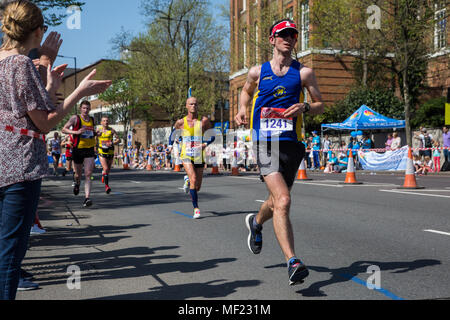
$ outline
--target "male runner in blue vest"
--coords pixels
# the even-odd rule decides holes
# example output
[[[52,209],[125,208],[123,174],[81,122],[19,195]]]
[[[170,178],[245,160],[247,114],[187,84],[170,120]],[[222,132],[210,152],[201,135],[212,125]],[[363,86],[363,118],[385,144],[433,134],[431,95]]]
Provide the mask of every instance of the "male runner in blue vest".
[[[302,282],[309,273],[307,268],[294,252],[294,237],[289,215],[291,200],[290,191],[305,153],[304,145],[300,142],[301,138],[302,117],[303,113],[314,114],[323,114],[324,107],[321,96],[313,70],[304,66],[292,58],[292,51],[297,43],[298,31],[294,22],[290,20],[285,19],[275,23],[270,30],[269,40],[273,48],[273,56],[272,60],[261,65],[253,67],[249,70],[248,77],[240,96],[240,109],[234,120],[238,126],[247,124],[247,107],[253,99],[250,123],[252,131],[252,139],[256,152],[261,175],[269,191],[268,199],[263,203],[257,215],[251,214],[247,215],[245,222],[249,230],[248,243],[249,249],[255,254],[260,253],[262,246],[262,224],[272,218],[276,236],[287,262],[290,286]],[[312,100],[311,104],[303,103],[302,96],[303,88],[307,89]],[[267,161],[267,154],[271,161]]]

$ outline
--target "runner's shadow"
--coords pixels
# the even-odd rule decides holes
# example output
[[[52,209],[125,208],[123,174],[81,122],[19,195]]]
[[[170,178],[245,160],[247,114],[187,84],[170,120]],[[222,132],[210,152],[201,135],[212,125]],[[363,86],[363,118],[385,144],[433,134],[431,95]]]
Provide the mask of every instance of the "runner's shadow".
[[[321,273],[329,273],[331,277],[326,280],[313,283],[307,288],[296,291],[306,297],[323,297],[328,295],[321,289],[327,286],[338,283],[350,281],[354,277],[356,277],[360,274],[365,274],[367,278],[367,270],[369,266],[374,265],[380,268],[381,272],[385,272],[390,271],[390,273],[406,273],[417,269],[439,265],[441,264],[441,261],[429,259],[423,259],[419,260],[415,260],[410,262],[389,262],[367,261],[357,261],[347,267],[333,269],[319,266],[307,266],[310,270]]]
[[[192,283],[176,285],[173,286],[165,285],[157,287],[149,288],[150,292],[135,293],[131,294],[103,297],[100,299],[117,300],[183,300],[191,298],[197,299],[202,298],[210,299],[227,297],[229,295],[236,292],[238,288],[249,287],[253,287],[259,285],[260,281],[255,280],[239,281],[234,281],[228,282],[224,279],[218,279],[202,283]]]
[[[210,211],[205,211],[205,213],[210,213],[214,215],[215,216],[221,217],[224,216],[240,214],[247,214],[252,213],[256,214],[259,212],[254,210],[252,211],[234,211],[222,212],[212,211],[208,210]],[[209,216],[211,217],[204,217],[207,218],[213,218],[213,216]]]

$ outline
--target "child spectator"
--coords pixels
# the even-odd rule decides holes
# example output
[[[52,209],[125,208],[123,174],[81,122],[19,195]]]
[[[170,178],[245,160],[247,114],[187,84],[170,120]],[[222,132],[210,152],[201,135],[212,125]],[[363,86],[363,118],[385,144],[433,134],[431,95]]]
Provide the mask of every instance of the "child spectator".
[[[418,170],[418,174],[421,175],[425,175],[429,172],[431,172],[433,171],[432,166],[433,168],[433,162],[429,156],[425,156],[424,158],[424,162],[420,169]]]
[[[415,169],[415,173],[417,174],[419,170],[420,168],[421,170],[422,164],[421,158],[418,154],[414,154],[413,156],[414,160],[413,158],[413,162]]]
[[[441,155],[440,148],[439,150],[440,145],[439,141],[435,141],[434,145],[433,154],[433,160],[434,172],[440,172],[440,159]]]

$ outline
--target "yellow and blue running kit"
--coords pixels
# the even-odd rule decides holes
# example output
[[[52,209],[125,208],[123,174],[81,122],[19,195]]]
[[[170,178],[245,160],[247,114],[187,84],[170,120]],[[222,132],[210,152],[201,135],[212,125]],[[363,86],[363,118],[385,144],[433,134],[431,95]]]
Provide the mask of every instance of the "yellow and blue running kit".
[[[193,164],[196,168],[200,168],[204,166],[205,153],[202,147],[203,141],[203,133],[202,129],[201,118],[198,118],[193,127],[190,127],[187,120],[187,116],[183,118],[183,122],[184,121],[182,133],[182,141],[181,160],[184,162],[189,162]]]
[[[301,142],[302,116],[296,117],[285,117],[282,113],[288,108],[295,104],[299,103],[303,98],[302,83],[300,75],[300,70],[303,66],[298,62],[293,60],[287,73],[283,76],[277,76],[272,70],[270,62],[267,62],[262,65],[258,88],[253,99],[250,128],[252,133],[252,140],[256,149],[258,164],[261,170],[261,176],[263,177],[273,172],[281,172],[288,186],[292,186],[301,161],[304,156],[304,146]],[[272,140],[279,140],[279,149],[275,150],[272,146]],[[271,162],[261,161],[261,155],[271,157]]]
[[[107,159],[113,159],[114,157],[113,133],[111,129],[107,130],[102,129],[102,133],[98,138],[98,152],[99,156],[100,156]]]

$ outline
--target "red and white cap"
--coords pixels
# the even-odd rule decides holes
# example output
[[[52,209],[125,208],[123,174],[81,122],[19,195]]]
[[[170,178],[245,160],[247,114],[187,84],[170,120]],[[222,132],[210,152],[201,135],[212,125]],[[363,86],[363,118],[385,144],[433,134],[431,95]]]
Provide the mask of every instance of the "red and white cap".
[[[292,29],[294,30],[298,33],[297,27],[295,23],[288,21],[282,21],[274,26],[272,30],[272,34],[271,35],[273,36],[277,33],[281,32],[283,30],[288,29]]]

